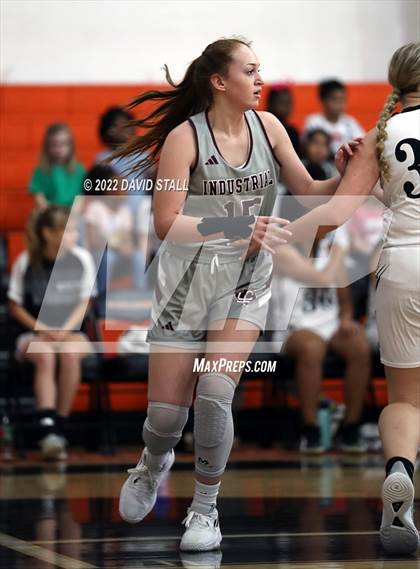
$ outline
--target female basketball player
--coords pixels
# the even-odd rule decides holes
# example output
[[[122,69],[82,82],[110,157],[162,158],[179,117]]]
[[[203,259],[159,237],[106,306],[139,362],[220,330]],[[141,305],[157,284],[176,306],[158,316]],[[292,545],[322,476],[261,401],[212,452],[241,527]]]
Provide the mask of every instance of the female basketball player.
[[[420,438],[420,173],[420,43],[411,43],[398,49],[391,59],[388,76],[393,90],[386,103],[376,128],[370,131],[346,169],[346,173],[334,197],[328,202],[288,226],[295,240],[309,239],[319,226],[337,226],[345,222],[363,201],[380,177],[385,203],[389,209],[386,219],[386,233],[377,271],[376,307],[381,356],[385,368],[388,385],[388,405],[380,416],[380,429],[386,461],[386,477],[382,492],[384,508],[380,533],[383,546],[391,553],[413,553],[418,547],[418,533],[413,521],[412,511],[414,498],[413,474]],[[399,101],[402,111],[392,117]]]
[[[139,169],[147,168],[160,158],[154,198],[155,229],[158,235],[165,242],[161,250],[152,314],[153,327],[147,336],[151,346],[149,363],[148,410],[142,433],[146,447],[137,466],[131,470],[120,495],[120,513],[124,520],[134,523],[141,521],[154,507],[159,484],[174,462],[173,449],[181,437],[196,386],[194,434],[195,438],[196,472],[195,494],[185,522],[186,529],[181,542],[181,550],[205,551],[218,548],[221,541],[216,502],[222,476],[232,447],[233,433],[231,405],[241,373],[235,363],[246,360],[266,320],[272,267],[271,251],[290,237],[283,219],[270,216],[281,166],[283,180],[296,194],[333,195],[341,178],[318,182],[313,181],[296,155],[283,126],[270,113],[256,112],[263,85],[256,56],[247,41],[239,39],[222,39],[211,44],[190,65],[182,82],[177,85],[171,90],[146,92],[133,102],[132,107],[148,101],[160,101],[160,107],[135,124],[146,128],[146,133],[118,151],[116,156],[149,152],[149,158],[137,165]],[[207,372],[198,374],[193,369],[194,359],[204,351]],[[352,148],[346,146],[336,161],[342,172]],[[223,370],[217,366],[223,356],[232,366]],[[246,262],[242,245],[245,238],[250,246]],[[258,248],[266,249],[258,255]]]

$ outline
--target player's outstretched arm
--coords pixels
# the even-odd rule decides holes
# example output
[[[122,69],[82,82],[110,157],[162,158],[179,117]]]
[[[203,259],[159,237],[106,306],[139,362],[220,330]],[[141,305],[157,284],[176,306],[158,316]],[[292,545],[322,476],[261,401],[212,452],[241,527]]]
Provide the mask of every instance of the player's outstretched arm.
[[[327,227],[329,231],[346,222],[372,191],[379,178],[379,169],[376,156],[376,130],[372,129],[358,147],[349,162],[344,176],[334,196],[327,202],[314,209],[289,225],[288,229],[292,234],[292,241],[300,241],[313,240],[316,235],[320,236],[318,229],[322,227]]]
[[[313,202],[305,199],[308,197],[323,197],[323,201],[334,194],[341,180],[341,176],[337,176],[328,180],[318,181],[313,180],[296,153],[285,129],[275,116],[267,112],[259,112],[258,114],[263,123],[275,155],[281,165],[282,180],[291,192],[296,195],[300,202],[308,208],[313,207]],[[358,140],[344,145],[340,150],[337,165],[340,171],[344,172],[348,158],[351,157],[360,140]],[[304,199],[299,199],[300,196],[304,196]]]

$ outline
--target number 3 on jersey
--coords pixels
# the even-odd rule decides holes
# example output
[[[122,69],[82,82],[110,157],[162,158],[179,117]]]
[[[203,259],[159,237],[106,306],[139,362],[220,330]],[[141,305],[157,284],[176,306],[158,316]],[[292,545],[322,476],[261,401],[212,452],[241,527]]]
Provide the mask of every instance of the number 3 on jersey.
[[[408,171],[416,171],[420,176],[420,140],[413,138],[407,138],[400,141],[397,145],[395,149],[395,155],[396,159],[400,162],[405,162],[407,159],[407,152],[401,148],[406,144],[410,146],[413,152],[414,158],[414,162],[408,167]],[[414,194],[415,185],[411,181],[406,181],[403,187],[404,191],[409,198],[416,199],[420,199],[420,193]]]

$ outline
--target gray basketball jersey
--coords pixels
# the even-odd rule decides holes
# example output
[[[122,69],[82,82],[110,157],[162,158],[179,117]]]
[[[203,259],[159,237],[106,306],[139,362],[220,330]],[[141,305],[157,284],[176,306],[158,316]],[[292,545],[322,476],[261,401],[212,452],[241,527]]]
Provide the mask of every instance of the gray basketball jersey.
[[[195,217],[226,217],[254,215],[272,215],[280,173],[280,165],[274,154],[264,127],[257,113],[251,110],[244,113],[249,135],[249,153],[246,161],[242,166],[233,167],[224,159],[219,149],[210,125],[207,112],[202,112],[190,117],[189,121],[195,134],[197,150],[197,160],[190,174],[188,192],[183,209],[183,214]],[[241,252],[236,246],[232,246],[230,239],[218,239],[205,242],[199,257],[211,256],[215,254],[238,257]],[[192,257],[197,253],[201,246],[201,242],[176,244],[169,241],[166,245],[169,250]]]

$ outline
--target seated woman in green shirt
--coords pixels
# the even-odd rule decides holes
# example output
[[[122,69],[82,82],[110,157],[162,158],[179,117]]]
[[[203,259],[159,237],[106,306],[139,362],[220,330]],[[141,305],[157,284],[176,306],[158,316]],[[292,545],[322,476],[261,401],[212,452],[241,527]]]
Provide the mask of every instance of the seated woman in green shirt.
[[[35,194],[36,206],[43,208],[50,204],[68,207],[72,205],[75,197],[81,193],[83,181],[85,176],[85,169],[83,165],[76,161],[74,139],[68,126],[63,123],[57,123],[49,126],[46,130],[39,162],[32,176],[29,186],[30,193]]]

